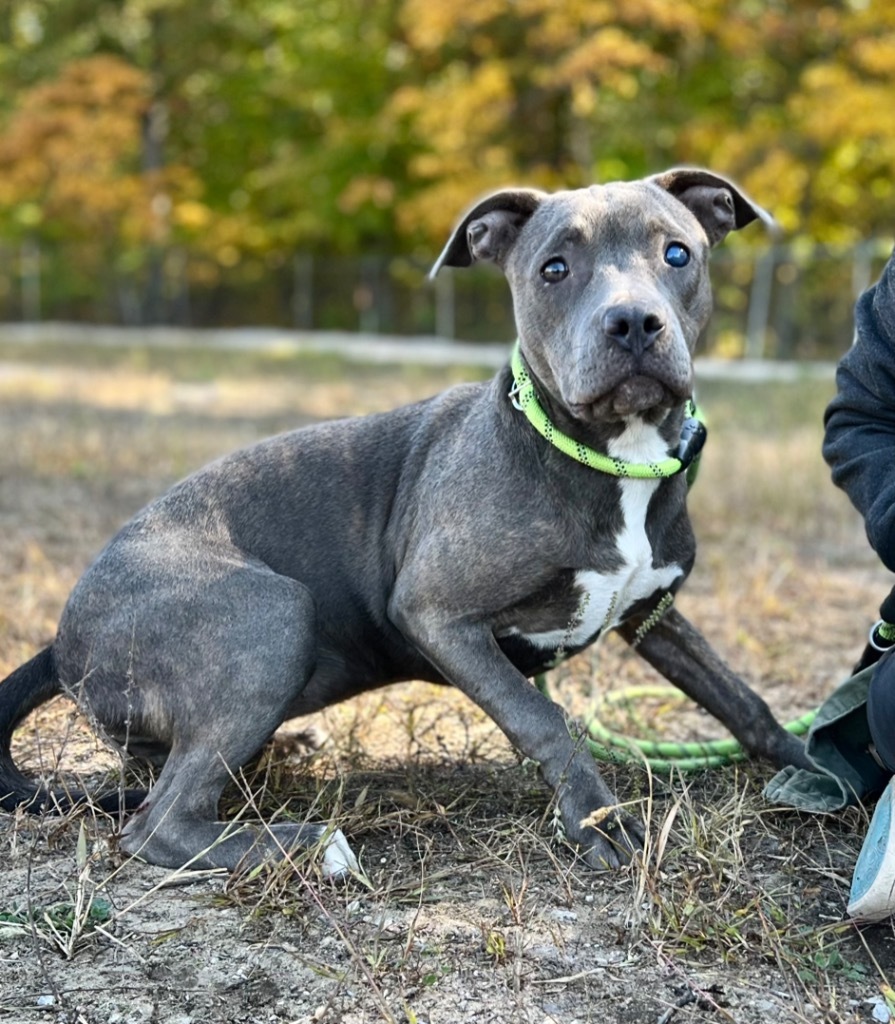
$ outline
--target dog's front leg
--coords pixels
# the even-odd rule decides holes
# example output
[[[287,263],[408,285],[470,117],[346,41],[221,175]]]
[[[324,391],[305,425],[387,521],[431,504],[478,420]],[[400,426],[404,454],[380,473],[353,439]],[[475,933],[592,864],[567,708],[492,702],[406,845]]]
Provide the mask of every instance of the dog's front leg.
[[[404,604],[399,600],[392,603],[389,615],[405,636],[412,641],[445,680],[459,688],[490,716],[521,753],[539,764],[542,776],[555,792],[567,838],[579,846],[588,865],[598,868],[617,867],[627,862],[634,851],[642,848],[643,825],[617,810],[617,799],[601,777],[593,759],[579,740],[572,735],[563,711],[534,687],[505,657],[489,628],[479,623],[460,620],[447,621],[433,610],[419,611],[420,600]],[[583,824],[587,819],[605,808],[611,810],[603,818],[597,813],[594,824]]]
[[[665,677],[724,724],[748,752],[768,760],[779,767],[787,765],[811,767],[802,742],[782,727],[763,699],[727,666],[698,631],[673,607],[664,617],[644,634],[637,645],[638,652]],[[620,625],[618,632],[630,643],[634,643],[641,620],[635,619]]]

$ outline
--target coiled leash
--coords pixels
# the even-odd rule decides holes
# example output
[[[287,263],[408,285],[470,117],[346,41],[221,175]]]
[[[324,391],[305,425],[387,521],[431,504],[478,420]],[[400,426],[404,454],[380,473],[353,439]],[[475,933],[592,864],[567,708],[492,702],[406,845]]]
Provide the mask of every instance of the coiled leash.
[[[648,766],[655,774],[669,774],[673,771],[689,773],[727,765],[744,760],[749,756],[738,741],[732,738],[695,742],[653,741],[627,735],[611,730],[601,721],[600,712],[604,709],[648,698],[658,698],[681,702],[689,700],[682,692],[671,686],[635,686],[606,694],[595,703],[583,719],[588,734],[584,738],[590,752],[596,760],[615,763],[636,763]],[[816,710],[811,710],[783,727],[795,736],[805,735],[816,715]],[[539,676],[534,680],[540,691],[550,698],[545,676]]]
[[[648,765],[655,773],[692,772],[730,764],[745,759],[748,755],[735,738],[681,743],[633,738],[611,730],[599,718],[600,709],[645,698],[673,698],[680,701],[688,700],[682,692],[671,686],[640,686],[607,694],[591,708],[584,721],[588,734],[585,738],[588,749],[596,760],[619,763],[635,762]],[[523,361],[518,340],[510,361],[515,383],[508,396],[516,409],[522,411],[535,430],[553,446],[575,460],[598,471],[620,478],[659,479],[672,476],[685,471],[688,487],[695,481],[701,452],[707,436],[706,425],[695,404],[689,400],[675,457],[656,462],[632,463],[600,453],[560,432],[549,419],[538,399],[533,381]],[[673,602],[673,595],[666,593],[638,630],[632,646],[636,645],[661,618]],[[783,727],[796,736],[806,733],[817,712],[812,710]],[[535,684],[544,695],[551,699],[545,673],[535,676]],[[895,627],[891,627],[890,646],[895,644]]]

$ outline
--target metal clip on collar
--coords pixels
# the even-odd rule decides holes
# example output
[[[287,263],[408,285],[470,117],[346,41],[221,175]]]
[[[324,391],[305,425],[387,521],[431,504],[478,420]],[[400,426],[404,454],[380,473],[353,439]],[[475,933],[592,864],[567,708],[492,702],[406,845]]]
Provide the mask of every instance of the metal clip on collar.
[[[692,403],[688,403],[688,408],[691,412],[685,419],[682,425],[680,439],[676,455],[683,469],[688,468],[700,454],[707,438],[707,430],[705,424],[693,415],[694,408]]]

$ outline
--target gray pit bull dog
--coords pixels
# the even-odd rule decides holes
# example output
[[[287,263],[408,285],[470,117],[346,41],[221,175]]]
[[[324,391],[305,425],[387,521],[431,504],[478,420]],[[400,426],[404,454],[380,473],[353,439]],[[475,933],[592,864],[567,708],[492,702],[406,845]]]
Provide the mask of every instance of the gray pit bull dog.
[[[325,870],[338,875],[356,864],[343,835],[312,825],[235,826],[218,821],[218,802],[228,778],[257,753],[281,723],[386,683],[415,679],[455,685],[487,713],[553,788],[567,835],[595,868],[623,864],[643,841],[642,825],[617,811],[616,799],[559,708],[528,679],[616,628],[659,671],[723,722],[748,750],[777,764],[807,764],[802,745],[778,724],[766,704],[723,664],[696,630],[673,608],[644,631],[681,585],[695,561],[684,472],[652,478],[652,467],[678,453],[693,385],[691,351],[711,312],[708,253],[727,233],[766,216],[731,183],[707,171],[681,168],[647,179],[550,194],[516,188],[481,200],[460,222],[433,270],[490,260],[504,270],[513,295],[519,342],[517,379],[508,365],[489,383],[462,386],[390,413],[321,424],[278,436],[220,459],[177,485],[126,524],[85,573],[67,601],[55,640],[0,685],[0,801],[6,810],[71,802],[24,777],[9,757],[12,731],[31,710],[61,691],[76,700],[100,732],[134,755],[165,764],[150,792],[125,794],[132,813],[120,834],[121,849],[158,865],[235,868],[323,841]],[[520,385],[528,382],[528,398],[542,407],[549,438],[569,437],[576,452],[596,451],[622,476],[593,469],[550,443],[519,409]],[[596,827],[586,822],[600,808],[613,808]]]

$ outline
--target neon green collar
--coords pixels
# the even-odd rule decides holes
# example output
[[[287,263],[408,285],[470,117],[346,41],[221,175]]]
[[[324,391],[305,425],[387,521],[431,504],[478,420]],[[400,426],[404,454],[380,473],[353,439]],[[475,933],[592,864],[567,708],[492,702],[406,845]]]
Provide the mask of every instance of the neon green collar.
[[[519,343],[514,346],[511,363],[515,384],[508,396],[516,408],[521,410],[532,425],[550,444],[568,456],[593,469],[616,477],[640,479],[655,479],[673,476],[686,469],[688,484],[692,484],[700,452],[706,437],[705,427],[693,403],[688,401],[687,414],[678,455],[658,462],[634,463],[600,453],[560,432],[550,421],[538,400],[533,383],[522,359]]]

